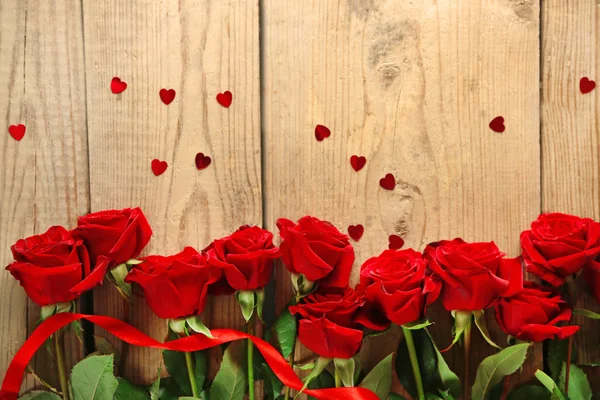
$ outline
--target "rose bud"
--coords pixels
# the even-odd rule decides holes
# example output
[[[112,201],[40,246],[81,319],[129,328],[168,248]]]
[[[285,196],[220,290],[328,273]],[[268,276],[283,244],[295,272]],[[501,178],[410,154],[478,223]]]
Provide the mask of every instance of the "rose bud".
[[[402,325],[420,320],[424,317],[427,306],[431,304],[438,298],[441,288],[441,281],[432,277],[427,270],[427,265],[421,253],[410,249],[396,251],[386,250],[378,256],[369,259],[361,266],[359,290],[364,292],[366,298],[381,310],[390,320],[398,325]]]
[[[429,244],[425,250],[424,255],[429,267],[443,282],[441,296],[444,307],[449,311],[475,311],[489,308],[501,296],[507,296],[518,291],[522,288],[522,282],[523,270],[519,259],[506,259],[494,242],[488,242],[468,243],[459,238],[449,241],[442,241]]]
[[[540,214],[536,221],[532,222],[530,230],[522,232],[521,237],[522,254],[528,271],[554,286],[559,286],[567,282],[565,278],[577,273],[595,256],[600,253],[600,224],[588,218],[580,218],[575,216],[558,213]]]
[[[589,293],[596,298],[599,304],[600,302],[600,261],[596,260],[591,260],[588,264],[583,271],[583,277],[589,289]]]
[[[266,230],[256,226],[243,226],[229,236],[214,241],[204,250],[209,264],[222,270],[229,286],[235,291],[246,290],[258,290],[263,288],[271,279],[273,268],[273,260],[279,257],[279,250],[272,244],[273,234]]]
[[[305,216],[295,223],[287,219],[279,219],[277,222],[282,240],[280,247],[282,259],[287,268],[292,274],[304,276],[309,282],[305,290],[299,289],[300,293],[304,294],[311,289],[312,281],[322,287],[335,287],[342,288],[347,287],[355,256],[354,251],[347,236],[343,234],[330,223],[310,216]]]
[[[556,326],[561,322],[567,322],[571,319],[572,311],[567,302],[562,299],[557,291],[550,287],[543,287],[533,282],[526,281],[522,290],[513,296],[501,299],[495,306],[496,319],[503,331],[519,340],[524,341],[540,342],[547,339],[564,339],[579,331],[579,326]]]
[[[340,358],[347,359],[353,357],[361,347],[363,336],[362,327],[381,330],[386,328],[378,325],[376,320],[371,321],[364,317],[370,313],[360,313],[365,305],[364,296],[350,288],[331,288],[329,289],[321,289],[304,298],[302,303],[290,307],[290,312],[294,315],[300,315],[298,338],[303,345],[318,355],[325,358]]]
[[[17,241],[11,248],[15,261],[6,268],[21,284],[29,297],[36,303],[41,306],[51,305],[59,303],[67,303],[76,299],[83,293],[102,283],[109,263],[101,263],[91,270],[88,253],[81,239],[74,238],[71,232],[59,226],[50,227],[45,233]]]
[[[85,215],[78,218],[78,226],[75,230],[75,234],[83,239],[89,252],[93,264],[99,256],[107,257],[113,262],[113,266],[121,264],[138,257],[149,241],[152,233],[149,223],[140,208],[131,209],[127,208],[122,210],[106,210]]]
[[[128,283],[137,283],[143,290],[146,301],[151,309],[158,317],[166,319],[176,319],[200,314],[204,309],[209,286],[220,279],[222,271],[207,264],[206,258],[191,247],[186,247],[182,252],[171,256],[154,255],[143,258],[141,263],[133,266],[124,281]]]

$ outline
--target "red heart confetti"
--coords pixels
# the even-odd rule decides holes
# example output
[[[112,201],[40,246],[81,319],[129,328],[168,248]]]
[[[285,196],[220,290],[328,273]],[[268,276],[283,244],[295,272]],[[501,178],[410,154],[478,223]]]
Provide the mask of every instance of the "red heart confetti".
[[[195,163],[198,170],[200,170],[204,169],[209,166],[211,162],[211,158],[208,156],[206,156],[201,152],[196,155],[195,159]]]
[[[359,171],[365,166],[367,159],[363,156],[352,155],[350,159],[350,162],[353,169],[358,172]]]
[[[496,117],[490,122],[489,127],[494,131],[498,133],[501,133],[505,131],[504,118],[501,116],[497,116],[499,117]]]
[[[161,89],[159,93],[160,97],[164,104],[169,105],[174,99],[176,95],[176,93],[174,89],[163,89],[165,88]]]
[[[400,236],[393,234],[389,236],[389,246],[388,246],[390,250],[397,250],[403,247],[404,245],[404,241]]]
[[[380,179],[380,186],[385,189],[388,190],[392,190],[394,189],[396,184],[394,175],[390,173],[388,173],[385,177]]]
[[[232,93],[229,91],[224,91],[226,92],[217,94],[216,99],[218,103],[222,106],[226,108],[229,108],[232,102]]]
[[[155,176],[159,176],[164,173],[168,166],[167,162],[166,161],[162,161],[158,159],[153,159],[151,165],[152,170],[155,175]]]
[[[113,94],[119,94],[126,90],[127,88],[127,83],[123,81],[118,77],[114,77],[111,82],[111,90]]]
[[[8,131],[11,136],[16,140],[19,141],[24,137],[26,129],[25,125],[21,124],[17,125],[13,125],[9,126]]]
[[[352,225],[348,226],[348,233],[349,235],[353,240],[358,242],[362,236],[364,232],[364,228],[363,225],[359,224],[357,225]]]
[[[315,136],[318,141],[322,141],[326,138],[330,136],[331,132],[330,129],[323,125],[316,125],[315,132]]]
[[[582,94],[585,94],[590,92],[594,89],[596,85],[595,81],[591,80],[587,77],[583,77],[580,81],[580,90]]]

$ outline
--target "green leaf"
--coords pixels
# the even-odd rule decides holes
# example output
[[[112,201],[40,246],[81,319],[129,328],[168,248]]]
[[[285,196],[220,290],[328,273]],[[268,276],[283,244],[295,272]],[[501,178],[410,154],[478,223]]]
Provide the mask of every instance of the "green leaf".
[[[590,310],[582,309],[574,309],[573,312],[575,315],[579,315],[592,319],[600,319],[600,314],[598,313],[596,313]]]
[[[241,345],[246,345],[242,342],[234,342],[226,348],[221,365],[215,377],[210,389],[210,398],[222,400],[243,400],[248,386],[246,366],[246,361],[244,349]]]
[[[477,311],[473,311],[474,318],[475,324],[487,343],[496,348],[501,350],[501,347],[494,343],[490,336],[487,327],[484,315],[484,310],[479,310]]]
[[[398,394],[390,392],[388,395],[388,399],[391,400],[407,400],[404,397]]]
[[[114,394],[114,400],[146,400],[150,399],[150,395],[149,391],[145,388],[139,385],[134,384],[130,382],[123,378],[117,377],[118,385],[117,389]]]
[[[292,352],[295,344],[297,329],[297,322],[295,317],[290,312],[288,307],[285,309],[278,318],[274,325],[274,329],[276,338],[284,358],[288,358]]]
[[[418,358],[419,367],[425,392],[437,393],[439,389],[445,389],[438,370],[438,359],[435,347],[431,339],[425,329],[412,331],[413,340]],[[395,371],[400,381],[407,392],[415,399],[417,395],[414,377],[406,341],[402,340],[399,344],[395,361]]]
[[[392,365],[393,353],[392,353],[379,362],[367,375],[360,384],[361,387],[371,390],[378,396],[380,400],[386,400],[391,389],[392,381]]]
[[[264,289],[259,289],[261,290],[255,290],[256,298],[256,305],[257,313],[261,321],[263,321],[263,309],[265,297],[265,293]]]
[[[521,367],[525,360],[530,343],[520,343],[506,348],[495,354],[484,359],[479,366],[477,372],[472,391],[472,400],[483,400],[487,398],[493,386],[501,382],[504,377],[515,372]]]
[[[265,400],[273,400],[278,398],[283,386],[283,385],[265,361],[261,365],[262,374],[264,383],[263,389],[265,394]]]
[[[212,334],[209,329],[205,326],[200,317],[200,316],[196,315],[195,316],[191,316],[186,319],[187,325],[194,331],[198,333],[204,334],[206,336],[210,338],[214,338]]]
[[[241,310],[246,322],[250,320],[253,314],[255,306],[255,295],[254,291],[246,290],[237,291],[235,295],[238,302],[240,304]]]
[[[61,397],[54,393],[46,391],[32,391],[20,397],[19,400],[61,400]]]
[[[543,387],[535,385],[526,385],[520,387],[508,394],[507,400],[550,400],[550,393]]]
[[[124,263],[118,265],[110,270],[110,276],[119,291],[126,299],[130,299],[132,294],[131,284],[125,282],[125,278],[129,271],[126,264]]]
[[[559,339],[547,341],[548,345],[547,360],[551,378],[555,381],[559,379],[563,362],[567,361],[568,351],[568,339],[559,340]],[[574,343],[572,347],[571,363],[576,363],[578,358],[576,345]]]
[[[171,377],[164,377],[166,378],[161,378],[159,383],[158,398],[160,400],[177,400],[179,397],[184,395],[181,389],[178,385],[176,381]],[[153,385],[156,384],[156,380]]]
[[[549,376],[542,371],[538,369],[535,373],[536,378],[538,379],[551,394],[551,400],[566,400],[564,395],[558,387],[554,380]]]
[[[449,391],[449,394],[453,397],[458,397],[461,392],[461,385],[459,377],[452,371],[441,354],[427,329],[425,331],[429,337],[432,343],[437,357],[438,369],[439,376],[442,383],[442,387],[445,391]]]
[[[465,331],[471,326],[473,317],[473,313],[469,311],[464,311],[456,310],[451,313],[455,320],[455,324],[453,329],[454,333],[454,337],[452,343],[447,349],[447,350],[454,346],[462,336]]]
[[[416,330],[425,328],[433,324],[429,321],[427,320],[423,320],[425,321],[417,321],[410,323],[402,325],[402,327],[411,330]]]
[[[593,394],[589,383],[585,373],[580,368],[575,365],[570,365],[568,396],[570,399],[585,400],[590,400]],[[562,366],[559,383],[559,387],[563,388],[565,387],[566,367],[566,361]]]
[[[334,363],[335,369],[341,378],[342,382],[345,387],[354,387],[354,375],[356,368],[356,363],[353,358],[347,359],[338,358],[334,358]]]
[[[74,400],[101,400],[112,399],[116,391],[119,384],[114,375],[113,368],[113,364],[114,360],[112,355],[106,355],[102,356],[91,356],[79,362],[73,367],[71,377],[71,383]]]
[[[185,354],[182,352],[163,350],[163,359],[168,372],[173,379],[174,379],[184,395],[192,395],[192,391],[189,379],[185,358]],[[206,377],[208,360],[204,351],[193,352],[194,364],[194,369],[197,386],[200,389],[204,388]],[[169,330],[169,340],[177,339],[177,335],[173,332]]]
[[[159,367],[158,370],[158,376],[156,381],[152,383],[152,384],[149,389],[150,396],[151,400],[158,400],[159,398],[160,387],[161,377],[161,367]]]

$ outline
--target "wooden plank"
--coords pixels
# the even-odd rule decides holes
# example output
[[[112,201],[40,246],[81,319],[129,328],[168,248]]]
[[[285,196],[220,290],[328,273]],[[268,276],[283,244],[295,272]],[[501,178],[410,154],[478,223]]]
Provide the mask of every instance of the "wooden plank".
[[[259,93],[258,0],[239,1],[173,0],[159,2],[151,0],[112,0],[104,2],[87,0],[83,2],[86,49],[92,210],[141,206],[148,218],[155,233],[145,254],[174,254],[188,244],[202,250],[213,239],[229,233],[243,224],[261,224],[261,170]],[[130,349],[122,373],[137,382],[147,383],[155,379],[161,356],[156,350]],[[210,307],[209,326],[213,328],[244,326],[234,297],[219,298]],[[154,337],[164,339],[167,324],[154,316],[144,303],[141,294],[136,292],[130,322]],[[111,286],[106,284],[95,296],[95,313],[124,318],[124,303]],[[214,160],[207,169],[198,172],[193,160],[198,151],[208,155]],[[159,178],[153,175],[150,165],[153,158],[165,159],[170,166]],[[130,85],[120,96],[110,93],[110,82],[116,75]],[[226,90],[233,92],[233,104],[228,110],[215,101],[216,94]],[[160,88],[174,88],[178,94],[168,107],[159,98]]]
[[[402,234],[408,247],[422,249],[431,241],[459,236],[469,241],[494,240],[511,256],[519,255],[519,234],[540,211],[539,166],[539,1],[508,1],[464,2],[459,5],[449,2],[402,2],[389,0],[353,1],[311,1],[288,3],[264,2],[264,40],[263,121],[265,140],[264,159],[267,227],[274,230],[277,217],[297,218],[308,213],[330,221],[345,231],[349,224],[363,223],[366,233],[356,245],[357,261],[352,279],[356,283],[360,262],[386,248],[389,234]],[[367,369],[396,348],[398,335],[390,334],[362,348]],[[446,313],[437,313],[434,332],[440,346],[449,344],[451,320]],[[289,300],[292,290],[286,274],[280,270],[277,295],[280,309]],[[472,378],[479,360],[493,351],[478,338],[473,350]],[[379,178],[393,172],[398,183],[393,193],[379,188]],[[505,116],[507,129],[503,134],[492,132],[487,125],[497,115]],[[542,366],[541,345],[530,356],[525,375]],[[350,168],[349,159],[354,154],[367,156],[366,167],[358,173]],[[314,136],[315,124],[324,124],[332,130],[332,136],[319,143]],[[460,350],[448,354],[455,370],[462,371]],[[487,321],[496,340],[502,340],[491,312]]]
[[[44,232],[52,225],[75,227],[77,216],[88,211],[88,165],[83,56],[83,37],[80,2],[62,0],[46,4],[34,1],[25,2],[7,1],[0,8],[3,31],[0,47],[2,54],[2,87],[6,87],[5,125],[24,123],[27,128],[25,138],[18,143],[4,133],[0,145],[4,150],[3,167],[2,232],[2,259],[8,261],[10,257],[9,247],[17,238]],[[2,325],[11,330],[2,334],[2,338],[10,338],[10,343],[4,348],[0,370],[4,370],[17,349],[16,345],[25,339],[25,333],[20,328],[25,320],[28,333],[34,330],[39,319],[39,307],[29,300],[26,310],[22,309],[26,296],[7,273],[2,280],[6,286],[2,291],[8,298],[3,304]],[[31,365],[40,376],[56,386],[59,381],[49,352],[40,351]],[[82,346],[73,335],[67,335],[66,342],[67,364],[72,365],[82,357]]]
[[[544,211],[557,211],[600,220],[600,188],[599,125],[600,105],[598,89],[584,96],[580,91],[579,82],[583,76],[598,80],[600,73],[598,41],[600,34],[600,19],[599,4],[593,0],[551,0],[542,2],[542,135],[542,207]],[[600,359],[600,350],[598,343],[599,322],[575,316],[573,323],[582,324],[583,328],[575,337],[580,363],[597,363]],[[580,289],[577,307],[600,311],[600,305]],[[596,391],[600,390],[600,371],[595,368],[589,370],[592,384]]]

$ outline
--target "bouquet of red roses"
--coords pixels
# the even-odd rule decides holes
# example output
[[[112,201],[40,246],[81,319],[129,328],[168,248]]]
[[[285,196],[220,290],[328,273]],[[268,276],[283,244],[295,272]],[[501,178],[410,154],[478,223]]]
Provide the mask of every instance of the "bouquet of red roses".
[[[98,212],[81,217],[73,231],[57,226],[42,234],[20,240],[11,247],[14,260],[6,269],[20,282],[29,297],[41,306],[40,325],[19,351],[6,372],[0,399],[17,399],[25,367],[39,347],[50,339],[60,378],[60,387],[26,394],[26,399],[162,399],[185,398],[220,400],[256,399],[255,381],[264,381],[264,399],[290,399],[302,393],[318,399],[403,399],[392,391],[392,373],[397,375],[405,391],[414,399],[462,399],[522,398],[575,399],[592,397],[584,373],[572,362],[572,337],[580,328],[571,324],[574,279],[583,276],[592,295],[600,302],[600,224],[592,220],[557,213],[541,215],[521,236],[522,256],[508,259],[493,242],[470,243],[458,238],[428,244],[422,253],[412,249],[386,250],[362,263],[358,285],[350,287],[350,275],[356,258],[348,237],[328,222],[307,215],[296,222],[285,219],[277,220],[281,244],[274,246],[272,233],[257,226],[243,226],[230,235],[216,240],[200,251],[188,246],[176,254],[139,256],[153,233],[140,208]],[[161,349],[169,377],[159,378],[150,386],[142,386],[114,376],[114,353],[98,351],[89,355],[66,372],[62,345],[66,329],[82,330],[77,322],[83,318],[99,326],[131,345]],[[78,314],[75,299],[103,283],[105,276],[122,296],[130,298],[133,286],[142,291],[150,309],[167,324],[169,335],[160,342],[122,321],[106,316]],[[460,342],[464,350],[465,370],[460,379],[449,367],[428,332],[427,307],[439,300],[455,321],[449,348]],[[266,286],[272,279],[274,264],[279,258],[288,269],[296,293],[274,323],[264,327],[262,338],[255,335],[254,326],[262,323]],[[502,384],[524,364],[531,342],[549,341],[556,362],[535,374],[541,385],[523,385],[508,395]],[[235,295],[248,328],[243,332],[230,329],[212,329],[201,319],[209,296]],[[363,371],[357,355],[364,341],[385,333],[392,324],[402,327],[397,352],[384,358],[370,371]],[[469,378],[470,342],[474,329],[499,352],[481,361],[474,381]],[[486,311],[494,312],[498,324],[509,336],[509,345],[503,348],[490,338],[484,317]],[[214,379],[208,379],[208,348],[227,345]],[[295,354],[298,341],[316,355],[313,363],[298,365]],[[524,267],[544,283],[523,280]],[[600,315],[587,310],[574,310],[593,319]],[[302,381],[293,370],[309,370]]]

